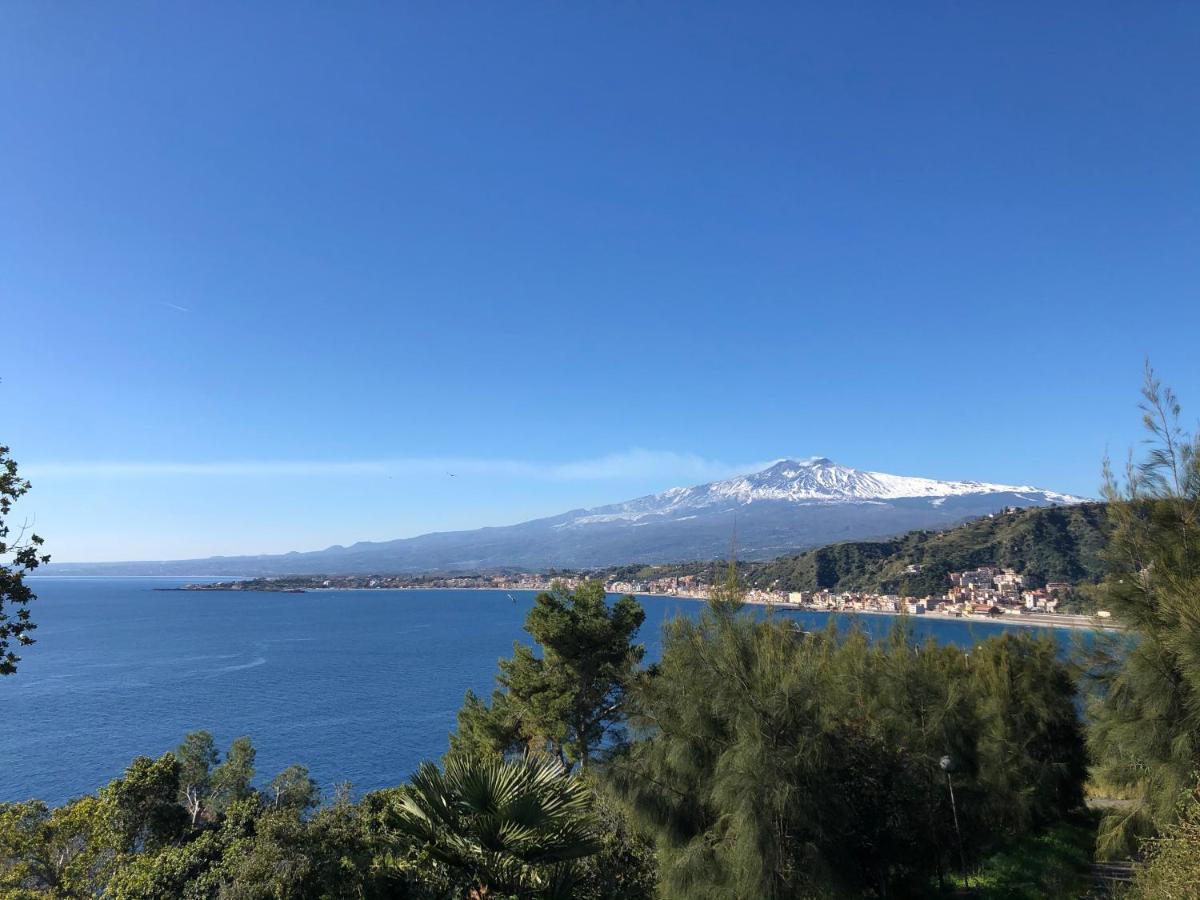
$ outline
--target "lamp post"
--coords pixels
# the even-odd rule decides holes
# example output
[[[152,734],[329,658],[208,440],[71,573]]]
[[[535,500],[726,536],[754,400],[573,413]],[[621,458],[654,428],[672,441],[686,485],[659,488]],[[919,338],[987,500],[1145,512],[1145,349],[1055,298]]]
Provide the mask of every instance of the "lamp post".
[[[939,761],[940,768],[945,772],[951,804],[953,820],[960,859],[960,862],[967,888],[970,889],[969,876],[965,862],[965,858],[957,814],[955,798],[953,790],[951,773],[955,766],[955,762],[951,756],[945,754]]]

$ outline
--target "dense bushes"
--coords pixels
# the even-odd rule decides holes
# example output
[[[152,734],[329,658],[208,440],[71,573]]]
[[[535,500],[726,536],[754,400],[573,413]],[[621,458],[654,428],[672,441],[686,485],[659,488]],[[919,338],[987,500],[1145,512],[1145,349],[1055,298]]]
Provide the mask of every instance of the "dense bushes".
[[[211,805],[191,822],[179,756],[170,752],[156,760],[137,758],[123,776],[96,793],[53,810],[38,802],[0,804],[0,896],[16,900],[37,897],[149,900],[153,898],[323,898],[576,897],[586,900],[651,897],[654,871],[652,849],[631,833],[618,810],[596,801],[590,782],[568,776],[551,757],[479,763],[459,757],[449,762],[445,774],[427,764],[407,786],[372,793],[353,804],[342,790],[315,809],[309,802],[316,788],[293,771],[284,779],[288,790],[251,791],[218,809]],[[192,734],[180,752],[205,740]]]
[[[1200,787],[1181,802],[1177,811],[1178,820],[1166,826],[1160,835],[1145,842],[1146,859],[1136,872],[1133,886],[1130,892],[1130,900],[1193,900],[1200,895]]]
[[[951,756],[964,853],[971,860],[1007,837],[1051,823],[1078,805],[1084,772],[1083,738],[1072,700],[1072,683],[1052,641],[1027,635],[992,638],[969,655],[955,648],[914,644],[903,623],[887,639],[872,646],[861,632],[798,634],[789,619],[761,621],[718,604],[695,622],[679,620],[668,626],[662,662],[638,696],[638,738],[612,760],[609,775],[657,841],[664,897],[772,897],[920,893],[932,877],[958,863],[953,813],[940,759]]]

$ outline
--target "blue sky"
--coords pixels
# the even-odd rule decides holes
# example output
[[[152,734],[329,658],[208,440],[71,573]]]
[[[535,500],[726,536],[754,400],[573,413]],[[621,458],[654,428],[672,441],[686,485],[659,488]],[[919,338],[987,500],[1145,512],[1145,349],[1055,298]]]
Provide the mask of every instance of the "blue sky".
[[[1200,12],[1189,4],[625,4],[58,4],[8,2],[0,13],[0,300],[8,339],[0,363],[0,436],[36,483],[24,506],[58,560],[154,558],[299,549],[518,520],[711,479],[778,457],[824,455],[864,469],[1037,485],[1092,495],[1106,447],[1119,455],[1139,437],[1135,402],[1145,356],[1199,410],[1200,242]]]

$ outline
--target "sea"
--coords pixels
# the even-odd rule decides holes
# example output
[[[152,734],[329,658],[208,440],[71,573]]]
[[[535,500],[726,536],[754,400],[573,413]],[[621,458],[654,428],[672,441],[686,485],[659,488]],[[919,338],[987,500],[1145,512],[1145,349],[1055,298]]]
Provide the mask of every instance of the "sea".
[[[291,763],[304,763],[325,790],[349,781],[355,794],[405,782],[421,761],[443,755],[466,690],[490,696],[499,658],[511,655],[514,641],[530,640],[522,625],[536,593],[515,591],[421,590],[318,591],[305,593],[189,592],[170,590],[200,579],[41,577],[28,580],[38,596],[30,605],[37,643],[20,651],[23,658],[15,675],[0,678],[0,803],[38,798],[54,805],[93,791],[119,775],[136,755],[156,756],[177,746],[187,731],[208,729],[222,749],[235,737],[249,735],[257,749],[258,780],[263,783]],[[639,636],[650,662],[660,654],[662,624],[677,616],[697,616],[702,604],[694,600],[645,596],[646,621]],[[911,618],[917,637],[968,646],[1014,625]],[[851,616],[783,610],[807,629],[825,628],[831,615],[849,627]],[[894,619],[866,614],[857,618],[873,636],[887,632]],[[1072,637],[1068,630],[1048,629],[1067,648]]]

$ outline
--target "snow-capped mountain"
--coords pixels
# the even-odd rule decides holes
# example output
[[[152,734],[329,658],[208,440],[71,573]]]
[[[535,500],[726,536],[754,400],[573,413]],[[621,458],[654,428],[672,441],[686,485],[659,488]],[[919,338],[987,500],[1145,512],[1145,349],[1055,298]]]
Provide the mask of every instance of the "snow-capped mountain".
[[[381,573],[479,570],[501,568],[582,567],[724,558],[735,531],[739,556],[746,558],[768,558],[836,541],[886,537],[919,528],[939,529],[1006,508],[1079,503],[1085,499],[1038,488],[969,481],[945,481],[856,470],[819,457],[800,461],[784,459],[757,473],[692,487],[679,488],[613,505],[579,510],[510,526],[431,534],[385,542],[366,542],[311,552],[159,562],[51,565],[51,573],[230,575]]]
[[[782,460],[757,473],[689,488],[673,488],[664,492],[615,505],[587,511],[569,524],[582,525],[613,521],[637,521],[645,517],[711,509],[718,506],[744,505],[759,501],[784,501],[799,503],[865,502],[924,498],[939,506],[946,498],[970,495],[1009,494],[1030,500],[1025,505],[1067,504],[1081,502],[1082,498],[1026,486],[1014,486],[971,481],[947,481],[858,470],[839,465],[827,458],[816,457],[800,461]]]

